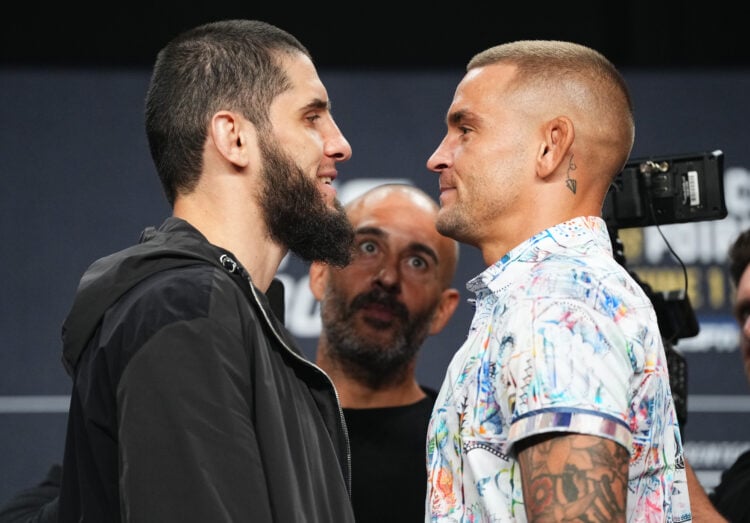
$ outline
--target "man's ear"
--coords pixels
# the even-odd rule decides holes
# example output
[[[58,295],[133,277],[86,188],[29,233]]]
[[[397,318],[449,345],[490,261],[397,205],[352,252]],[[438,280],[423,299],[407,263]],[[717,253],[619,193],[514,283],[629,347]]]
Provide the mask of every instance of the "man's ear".
[[[249,163],[250,153],[249,142],[253,137],[254,133],[251,130],[251,124],[238,114],[230,111],[219,111],[213,115],[210,123],[209,132],[209,137],[214,143],[216,148],[223,157],[231,163],[241,168],[247,167]]]
[[[544,178],[557,171],[560,165],[564,162],[570,151],[575,137],[575,132],[573,123],[571,119],[565,116],[559,116],[547,122],[544,127],[544,139],[542,144],[540,144],[539,153],[537,160],[537,175]]]
[[[439,333],[445,326],[453,315],[457,307],[459,301],[460,295],[458,290],[454,288],[444,289],[441,295],[440,301],[431,322],[429,333],[432,335]]]
[[[309,271],[309,287],[316,300],[321,301],[323,297],[325,288],[327,284],[329,266],[321,262],[315,261],[311,263]]]

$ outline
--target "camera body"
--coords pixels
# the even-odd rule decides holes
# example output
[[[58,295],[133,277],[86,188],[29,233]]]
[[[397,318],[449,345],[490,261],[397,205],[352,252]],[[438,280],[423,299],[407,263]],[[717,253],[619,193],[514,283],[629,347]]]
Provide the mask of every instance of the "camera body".
[[[727,217],[724,195],[723,172],[724,152],[717,150],[710,152],[673,156],[654,157],[631,160],[615,178],[605,199],[602,215],[610,228],[619,229],[704,221]]]

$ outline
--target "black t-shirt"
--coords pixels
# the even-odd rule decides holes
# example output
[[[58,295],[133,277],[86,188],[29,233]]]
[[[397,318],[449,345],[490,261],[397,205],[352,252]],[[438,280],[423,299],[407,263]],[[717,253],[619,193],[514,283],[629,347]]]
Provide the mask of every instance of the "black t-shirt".
[[[349,435],[352,460],[352,500],[357,523],[415,523],[424,521],[426,486],[426,441],[427,427],[437,393],[433,390],[423,387],[427,397],[411,405],[396,407],[361,409],[343,408]]]
[[[732,523],[750,523],[750,450],[740,455],[732,466],[723,472],[720,483],[709,496],[716,509]]]

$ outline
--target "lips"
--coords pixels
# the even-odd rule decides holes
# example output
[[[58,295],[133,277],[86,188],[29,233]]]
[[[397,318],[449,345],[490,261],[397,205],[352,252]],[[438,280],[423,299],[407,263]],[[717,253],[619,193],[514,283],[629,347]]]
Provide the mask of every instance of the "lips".
[[[439,182],[439,199],[441,206],[445,205],[449,201],[451,201],[455,199],[456,186],[450,183],[447,179],[443,179],[442,175]]]
[[[360,309],[364,314],[366,319],[375,320],[381,322],[391,323],[395,319],[399,317],[398,313],[391,307],[376,303],[371,303],[360,308]]]
[[[332,178],[326,177],[320,177],[318,178],[324,182],[318,185],[320,191],[329,203],[330,203],[336,198],[337,192],[335,188],[332,184]]]
[[[364,317],[365,321],[377,327],[387,327],[396,320],[401,320],[405,322],[408,320],[408,311],[405,306],[390,295],[376,292],[366,293],[355,298],[352,303],[351,308],[353,312],[361,311]]]

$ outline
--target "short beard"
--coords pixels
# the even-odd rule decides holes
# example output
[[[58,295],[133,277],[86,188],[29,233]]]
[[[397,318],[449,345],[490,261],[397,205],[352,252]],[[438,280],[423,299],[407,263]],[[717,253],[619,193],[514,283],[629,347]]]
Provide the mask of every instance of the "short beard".
[[[329,356],[357,381],[365,383],[369,387],[376,390],[401,381],[407,376],[408,368],[415,358],[428,333],[437,305],[426,311],[410,319],[408,310],[390,294],[377,290],[358,295],[348,307],[343,297],[329,284],[325,292],[325,296],[321,303],[321,314],[324,333],[328,343]],[[389,342],[380,342],[368,338],[357,332],[354,315],[359,309],[370,303],[378,303],[391,308],[394,312],[398,326]],[[385,330],[391,325],[379,325],[372,323],[373,327]]]
[[[453,214],[449,215],[439,214],[436,223],[436,228],[440,234],[461,242],[473,245],[475,244],[472,233],[473,229],[464,221],[462,216],[454,209],[452,209]]]
[[[261,199],[260,203],[271,238],[276,242],[287,247],[291,252],[306,262],[318,261],[338,267],[344,267],[350,262],[354,238],[354,231],[340,202],[335,200],[333,209],[329,207],[313,181],[282,151],[276,142],[262,138],[258,141],[263,158]]]

